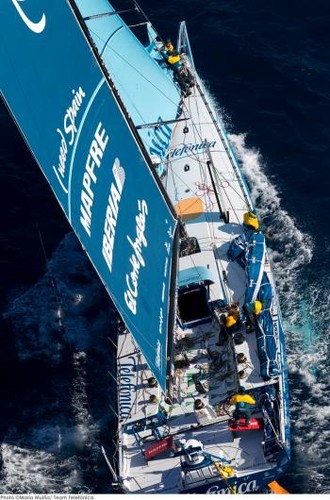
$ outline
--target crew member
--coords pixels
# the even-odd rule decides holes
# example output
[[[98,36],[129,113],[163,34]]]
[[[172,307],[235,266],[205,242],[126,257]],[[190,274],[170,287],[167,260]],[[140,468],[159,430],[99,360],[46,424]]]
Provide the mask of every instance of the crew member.
[[[235,419],[236,423],[241,418],[245,418],[245,425],[250,425],[251,414],[250,405],[254,405],[256,402],[254,398],[251,395],[247,394],[244,388],[240,386],[238,393],[231,396],[229,401],[231,405],[236,405],[235,410],[233,414],[233,418]]]
[[[228,333],[231,333],[236,332],[240,325],[240,317],[239,308],[237,304],[234,304],[230,309],[228,314],[226,318],[226,323],[225,323]]]
[[[185,64],[178,51],[174,47],[170,39],[167,39],[163,46],[159,50],[160,53],[169,66],[173,71],[175,80],[176,80],[182,89],[186,96],[191,95],[191,88],[195,85],[194,77],[187,65]]]
[[[167,39],[165,43],[165,49],[168,53],[168,51],[173,51],[174,49],[174,47],[170,39]]]
[[[223,313],[220,317],[220,329],[219,333],[218,342],[215,344],[218,346],[223,346],[226,342],[228,339],[228,334],[226,326],[226,315],[224,314]]]

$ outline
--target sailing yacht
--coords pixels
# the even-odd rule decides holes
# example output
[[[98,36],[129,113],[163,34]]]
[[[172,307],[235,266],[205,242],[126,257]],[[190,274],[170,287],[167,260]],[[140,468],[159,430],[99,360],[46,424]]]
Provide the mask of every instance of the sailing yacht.
[[[13,0],[2,6],[4,20],[0,47],[3,72],[0,78],[1,95],[119,313],[116,335],[117,363],[118,427],[115,434],[115,451],[102,449],[113,476],[113,487],[128,493],[250,493],[262,491],[285,472],[290,460],[289,402],[284,334],[279,304],[266,241],[244,177],[225,130],[208,93],[196,71],[185,23],[180,24],[177,43],[163,41],[135,1],[132,12],[142,15],[142,22],[128,24],[123,20],[129,9],[115,10],[107,0],[58,0],[55,5],[36,0],[26,5]],[[146,31],[143,43],[134,32],[142,27]],[[6,36],[12,29],[16,37]]]

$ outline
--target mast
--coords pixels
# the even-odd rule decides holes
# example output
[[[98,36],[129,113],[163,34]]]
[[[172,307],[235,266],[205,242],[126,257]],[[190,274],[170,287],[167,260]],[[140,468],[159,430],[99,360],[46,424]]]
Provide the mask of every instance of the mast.
[[[174,356],[174,327],[176,319],[176,287],[174,282],[176,278],[178,270],[178,258],[180,242],[180,238],[179,223],[174,236],[173,247],[173,256],[176,257],[172,259],[171,274],[172,276],[170,290],[170,297],[169,320],[167,352],[167,364],[166,371],[167,375],[166,380],[166,387],[167,393],[171,398],[172,388],[172,371]]]

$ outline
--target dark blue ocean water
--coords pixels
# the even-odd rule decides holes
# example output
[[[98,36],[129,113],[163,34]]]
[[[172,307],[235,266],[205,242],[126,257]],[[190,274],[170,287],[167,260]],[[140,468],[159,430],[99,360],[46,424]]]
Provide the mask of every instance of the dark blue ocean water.
[[[218,106],[251,187],[254,199],[267,228],[287,334],[292,420],[292,464],[281,483],[292,493],[330,493],[330,406],[328,400],[330,388],[329,333],[330,311],[330,177],[328,160],[330,136],[330,31],[328,27],[330,5],[327,1],[235,0],[178,1],[160,5],[144,0],[142,6],[163,37],[175,37],[179,19],[186,19],[197,67]],[[1,230],[0,261],[1,265],[0,300],[2,314],[0,328],[1,411],[0,415],[1,455],[0,493],[56,492],[62,493],[89,492],[110,492],[109,475],[99,449],[101,442],[111,455],[113,432],[113,397],[111,333],[112,307],[93,271],[66,222],[45,180],[33,161],[4,108],[0,106]]]

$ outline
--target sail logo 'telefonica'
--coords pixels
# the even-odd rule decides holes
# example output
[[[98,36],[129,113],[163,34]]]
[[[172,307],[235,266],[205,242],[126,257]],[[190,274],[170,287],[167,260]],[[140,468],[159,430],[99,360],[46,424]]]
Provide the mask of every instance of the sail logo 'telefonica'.
[[[25,13],[22,8],[20,4],[20,3],[25,0],[12,0],[12,2],[18,13],[25,24],[30,30],[37,34],[39,34],[45,29],[46,23],[46,17],[44,13],[42,15],[41,19],[37,22],[31,21]]]
[[[171,159],[180,157],[184,155],[188,156],[191,153],[198,153],[203,152],[206,148],[213,149],[215,148],[216,142],[217,141],[210,141],[204,140],[200,143],[197,143],[193,144],[193,143],[182,144],[182,146],[176,147],[175,148],[170,150],[169,154],[169,158]]]

